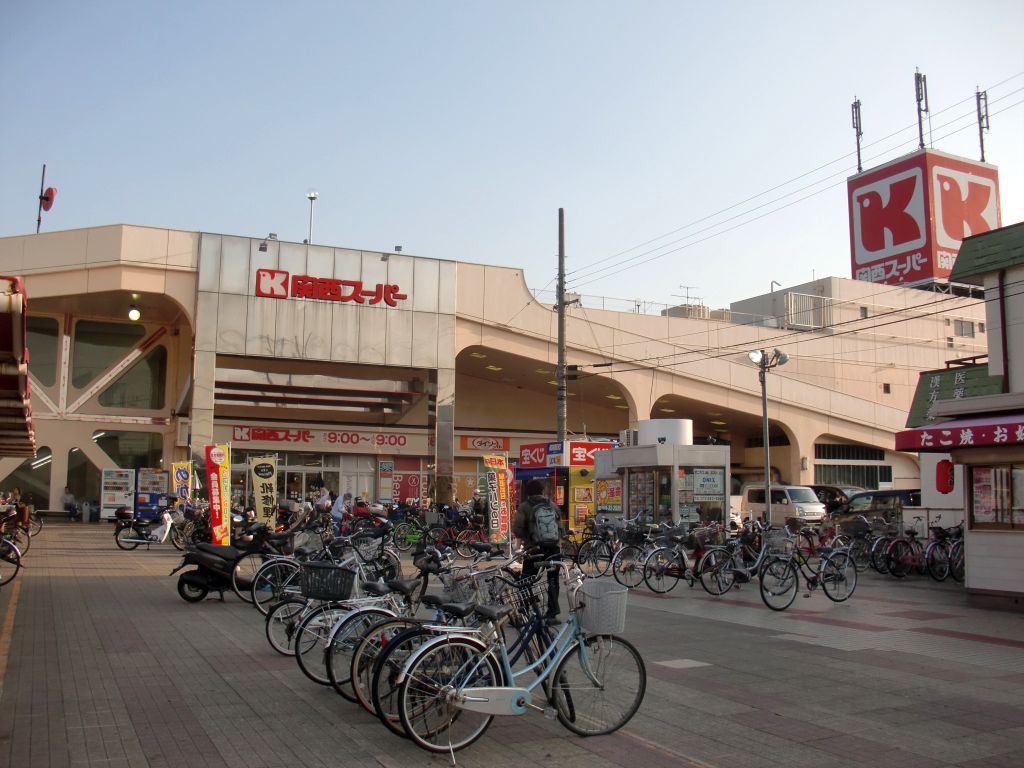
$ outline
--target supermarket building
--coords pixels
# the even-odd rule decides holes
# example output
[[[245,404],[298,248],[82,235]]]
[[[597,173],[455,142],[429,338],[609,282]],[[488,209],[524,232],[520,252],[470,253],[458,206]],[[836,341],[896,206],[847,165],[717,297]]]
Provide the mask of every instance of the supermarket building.
[[[534,298],[520,269],[381,252],[140,226],[115,225],[0,239],[0,273],[22,277],[28,299],[29,375],[37,451],[33,459],[0,458],[0,487],[21,486],[39,505],[56,509],[65,484],[81,499],[97,498],[97,469],[165,467],[215,441],[232,443],[233,491],[244,494],[247,456],[278,453],[280,490],[300,499],[316,487],[382,498],[466,498],[477,483],[483,454],[506,451],[514,461],[521,445],[555,439],[557,313]],[[920,372],[986,352],[984,307],[977,299],[829,277],[734,303],[730,311],[684,306],[656,316],[570,306],[567,321],[567,360],[581,371],[569,384],[567,415],[569,434],[611,439],[643,418],[692,418],[695,441],[729,444],[733,481],[763,478],[761,388],[749,350],[782,348],[791,361],[767,375],[772,475],[789,483],[842,482],[873,487],[920,487],[917,456],[893,450],[895,433],[903,428]]]

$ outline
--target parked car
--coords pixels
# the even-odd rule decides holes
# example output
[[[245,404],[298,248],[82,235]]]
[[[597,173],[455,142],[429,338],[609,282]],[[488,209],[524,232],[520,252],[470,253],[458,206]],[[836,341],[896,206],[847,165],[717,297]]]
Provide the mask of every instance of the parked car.
[[[921,507],[921,489],[886,489],[884,490],[870,490],[852,495],[847,503],[837,511],[833,517],[834,522],[846,532],[863,525],[862,516],[869,521],[879,516],[888,522],[903,521],[905,507]]]
[[[831,514],[834,513],[848,503],[851,496],[855,494],[865,492],[864,488],[855,486],[845,485],[835,485],[813,484],[808,486],[813,490],[821,503],[825,505],[827,513]]]
[[[825,507],[809,487],[771,483],[771,512],[769,522],[777,527],[791,522],[796,526],[820,524],[825,516]],[[741,501],[741,513],[744,517],[759,518],[763,516],[767,505],[766,501],[764,483],[760,482],[744,486]]]

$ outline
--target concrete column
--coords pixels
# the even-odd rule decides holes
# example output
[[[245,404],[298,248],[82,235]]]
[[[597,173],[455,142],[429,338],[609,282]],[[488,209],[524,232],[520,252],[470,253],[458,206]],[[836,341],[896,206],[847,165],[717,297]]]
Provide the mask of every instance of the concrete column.
[[[448,504],[453,502],[454,486],[454,431],[455,409],[455,369],[439,369],[431,373],[432,382],[436,391],[433,422],[435,476],[434,481],[436,502]]]
[[[191,452],[202,454],[203,446],[213,443],[214,392],[216,357],[215,351],[195,351],[193,373],[194,378],[191,413]]]

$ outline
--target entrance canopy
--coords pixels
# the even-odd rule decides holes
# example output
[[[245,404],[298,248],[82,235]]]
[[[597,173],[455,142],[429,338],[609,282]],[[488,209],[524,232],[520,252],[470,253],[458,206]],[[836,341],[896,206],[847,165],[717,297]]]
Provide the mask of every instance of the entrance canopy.
[[[1024,446],[1024,413],[1016,413],[982,417],[958,419],[899,432],[896,435],[896,450],[915,452],[936,452],[945,453],[955,449],[978,447],[989,447]]]
[[[27,326],[27,314],[26,299],[22,281],[16,277],[0,277],[0,456],[33,456],[35,452],[35,436],[31,418],[28,381],[28,352],[26,344]]]

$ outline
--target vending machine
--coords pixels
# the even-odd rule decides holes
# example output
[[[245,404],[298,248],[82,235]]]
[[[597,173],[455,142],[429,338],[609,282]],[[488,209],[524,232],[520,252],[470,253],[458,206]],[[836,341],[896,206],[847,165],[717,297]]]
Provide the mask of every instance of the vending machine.
[[[116,509],[123,507],[129,510],[134,510],[136,473],[134,469],[102,469],[101,503],[101,519],[114,519]]]
[[[167,504],[167,498],[169,477],[168,472],[160,469],[140,469],[137,471],[136,490],[134,500],[136,517],[143,519],[158,519],[161,511]]]

